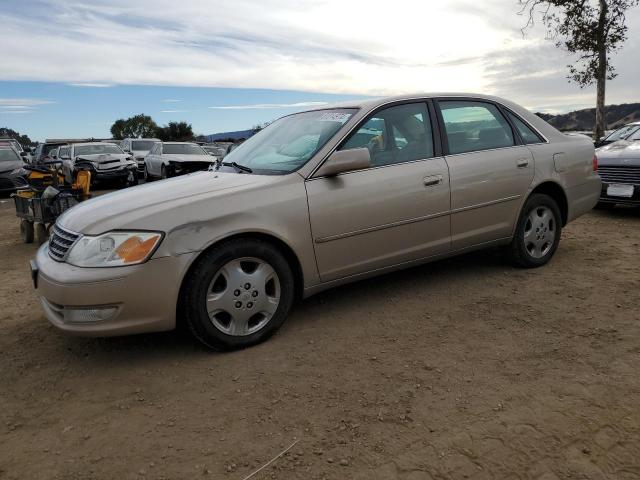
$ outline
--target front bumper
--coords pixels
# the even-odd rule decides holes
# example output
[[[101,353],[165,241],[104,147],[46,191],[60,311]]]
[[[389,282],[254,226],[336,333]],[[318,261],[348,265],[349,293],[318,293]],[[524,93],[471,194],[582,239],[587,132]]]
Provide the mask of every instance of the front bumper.
[[[32,267],[34,283],[46,317],[56,328],[69,333],[86,336],[112,336],[171,330],[175,327],[177,303],[181,281],[193,254],[157,258],[140,265],[108,268],[81,268],[53,260],[48,253],[48,244],[39,249]],[[70,313],[90,309],[109,309],[114,313],[107,320],[79,321]]]

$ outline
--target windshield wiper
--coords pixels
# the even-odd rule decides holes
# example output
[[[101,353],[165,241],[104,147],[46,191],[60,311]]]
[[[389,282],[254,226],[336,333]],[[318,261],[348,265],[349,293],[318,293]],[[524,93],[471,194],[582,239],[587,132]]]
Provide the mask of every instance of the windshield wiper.
[[[221,165],[224,166],[230,166],[241,172],[250,173],[248,174],[253,173],[253,170],[247,166],[241,165],[235,162],[222,162]]]

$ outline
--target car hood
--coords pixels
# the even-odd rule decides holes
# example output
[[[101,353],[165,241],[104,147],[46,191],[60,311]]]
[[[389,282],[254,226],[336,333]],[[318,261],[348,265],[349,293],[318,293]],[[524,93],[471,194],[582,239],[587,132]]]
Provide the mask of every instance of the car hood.
[[[14,170],[22,168],[24,166],[24,162],[20,160],[16,160],[14,161],[6,161],[0,162],[0,175],[4,176],[11,173]]]
[[[212,157],[209,155],[192,155],[170,154],[162,154],[163,159],[173,162],[203,162],[212,163]]]
[[[266,186],[279,180],[282,176],[253,175],[204,171],[129,188],[97,197],[80,203],[63,214],[57,221],[60,226],[73,232],[93,235],[116,229],[133,229],[166,231],[180,224],[182,215],[192,204],[205,202],[215,208],[213,201],[240,193],[244,193],[255,188],[257,197],[264,196]]]
[[[603,166],[612,165],[640,165],[640,141],[632,141],[620,140],[599,148],[595,151],[598,158],[598,164]]]

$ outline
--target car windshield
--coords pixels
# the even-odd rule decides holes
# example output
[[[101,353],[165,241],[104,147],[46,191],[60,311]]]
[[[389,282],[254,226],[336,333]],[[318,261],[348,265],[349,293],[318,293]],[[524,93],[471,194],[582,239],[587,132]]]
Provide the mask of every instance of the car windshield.
[[[134,151],[147,151],[151,150],[151,149],[156,142],[154,141],[132,141],[131,144],[131,150]]]
[[[193,155],[206,155],[206,152],[203,151],[202,148],[197,145],[193,144],[164,144],[162,150],[162,154],[170,154]]]
[[[0,148],[0,162],[21,160],[18,154],[11,148]]]
[[[611,142],[616,141],[622,139],[626,139],[631,134],[640,130],[640,125],[627,125],[616,130],[609,135],[606,140]]]
[[[216,147],[207,146],[203,147],[207,152],[212,153],[216,155],[224,155],[224,149],[217,147]]]
[[[333,109],[306,112],[295,114],[281,118],[256,134],[240,145],[225,157],[224,163],[234,163],[252,169],[255,174],[283,174],[292,172],[303,166],[316,152],[322,148],[355,113],[356,109]],[[226,170],[235,171],[231,166],[220,166]]]
[[[74,147],[74,155],[78,156],[81,155],[110,154],[123,154],[124,152],[118,146],[111,144],[95,144],[93,145],[82,145]]]
[[[627,140],[632,141],[639,141],[640,139],[640,127],[638,127],[638,129],[631,135],[627,138]]]
[[[52,150],[56,149],[61,145],[59,144],[44,144],[43,147],[42,152],[44,156],[47,156]]]

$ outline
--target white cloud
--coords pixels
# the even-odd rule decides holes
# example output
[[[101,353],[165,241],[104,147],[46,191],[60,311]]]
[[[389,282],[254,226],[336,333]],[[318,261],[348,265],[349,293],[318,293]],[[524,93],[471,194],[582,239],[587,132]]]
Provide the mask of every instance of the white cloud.
[[[12,108],[16,107],[25,108],[48,104],[54,103],[51,101],[42,99],[28,98],[0,98],[0,107],[7,108]]]
[[[329,102],[318,102],[310,101],[308,102],[303,102],[284,104],[258,104],[242,105],[220,106],[213,106],[207,107],[211,109],[232,110],[259,109],[269,109],[292,108],[300,108],[327,105]]]
[[[188,110],[167,109],[169,110],[161,110],[160,113],[178,113],[185,112]]]
[[[22,0],[20,7],[0,11],[0,22],[3,26],[3,63],[0,80],[58,81],[84,87],[103,87],[120,84],[277,89],[371,95],[395,94],[412,91],[474,91],[502,94],[505,86],[513,99],[530,105],[529,85],[534,75],[538,85],[544,80],[546,92],[536,92],[536,104],[558,103],[566,90],[566,58],[549,43],[551,54],[544,58],[523,57],[543,43],[544,31],[540,26],[523,39],[520,30],[525,20],[517,15],[519,8],[516,0],[419,0],[395,0],[392,7],[382,7],[369,0],[234,0],[181,0],[179,15],[166,15],[176,9],[174,0],[67,0]],[[612,99],[620,92],[635,96],[635,81],[640,73],[639,62],[619,62],[621,75],[608,91]],[[623,53],[637,60],[639,49],[640,8],[628,15],[630,37]],[[571,86],[571,92],[584,101],[593,99],[593,92]],[[491,56],[501,57],[502,66],[490,63]],[[497,72],[509,72],[500,78]]]
[[[113,84],[103,83],[72,83],[69,85],[76,87],[98,88],[108,88],[113,86]]]
[[[163,102],[168,103],[177,103],[182,101],[179,99],[164,99]]]

